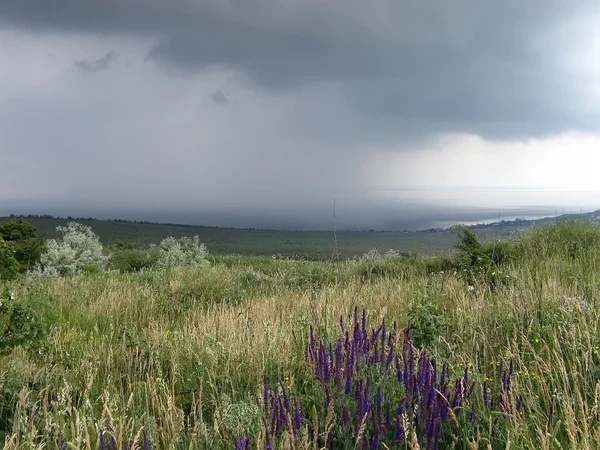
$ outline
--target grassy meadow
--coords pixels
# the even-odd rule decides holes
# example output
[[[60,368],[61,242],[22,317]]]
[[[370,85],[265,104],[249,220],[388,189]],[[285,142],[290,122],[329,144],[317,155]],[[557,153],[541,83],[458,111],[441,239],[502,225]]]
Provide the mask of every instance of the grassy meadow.
[[[211,256],[207,267],[98,273],[37,283],[12,282],[13,302],[26,305],[48,334],[0,354],[0,440],[6,449],[386,449],[600,449],[600,227],[584,223],[564,223],[518,235],[497,247],[464,247],[462,252],[433,256],[375,256],[338,263],[245,256]]]

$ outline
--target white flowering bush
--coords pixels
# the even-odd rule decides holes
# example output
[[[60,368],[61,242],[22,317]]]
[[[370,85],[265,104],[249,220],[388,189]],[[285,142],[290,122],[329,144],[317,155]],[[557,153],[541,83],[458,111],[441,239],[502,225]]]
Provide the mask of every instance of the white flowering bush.
[[[201,243],[197,235],[193,237],[183,237],[179,238],[169,237],[163,239],[157,249],[159,254],[158,259],[157,266],[163,268],[190,267],[195,267],[208,265],[207,257],[209,253],[204,243]]]
[[[51,239],[47,241],[47,251],[41,256],[40,263],[26,275],[30,281],[65,276],[74,276],[89,271],[103,271],[109,258],[103,252],[103,248],[99,238],[90,227],[75,222],[71,222],[64,226],[58,226],[56,230],[61,236],[57,239]]]
[[[365,261],[389,261],[399,259],[403,257],[397,250],[389,249],[386,253],[382,254],[374,247],[373,249],[361,256],[358,260]]]

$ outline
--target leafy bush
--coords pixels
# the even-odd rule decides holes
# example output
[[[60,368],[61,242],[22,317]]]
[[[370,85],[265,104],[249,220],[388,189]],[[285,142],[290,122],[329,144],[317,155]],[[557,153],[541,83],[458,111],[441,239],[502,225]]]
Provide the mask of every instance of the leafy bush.
[[[7,243],[0,236],[0,280],[11,280],[15,278],[18,274],[20,269],[20,265],[14,256],[15,252],[14,248]]]
[[[438,273],[442,272],[447,273],[453,273],[458,271],[459,269],[456,262],[451,255],[443,255],[439,256],[426,258],[424,263],[425,273],[428,274]]]
[[[446,326],[446,322],[444,316],[444,312],[437,297],[437,291],[434,285],[429,284],[426,289],[415,301],[408,312],[414,336],[414,341],[417,346],[433,348],[435,341],[442,334]]]
[[[12,295],[7,287],[0,297],[0,355],[5,355],[11,352],[13,348],[22,345],[35,345],[41,343],[47,335],[48,327],[39,309],[28,303],[20,299],[11,299]]]
[[[99,238],[90,227],[75,222],[71,222],[64,226],[57,226],[57,232],[62,236],[56,240],[52,239],[47,241],[47,252],[42,255],[39,264],[27,274],[30,280],[49,278],[54,278],[62,276],[73,276],[92,271],[100,271],[104,269],[108,258],[104,255],[102,245]]]
[[[20,266],[19,271],[24,272],[34,267],[40,260],[41,256],[45,249],[45,239],[37,234],[37,228],[22,218],[12,219],[0,224],[0,239],[2,239],[14,249],[14,257],[18,262]]]
[[[178,239],[172,237],[168,237],[163,240],[157,248],[158,254],[157,266],[163,268],[188,267],[196,267],[210,264],[207,259],[208,251],[205,244],[201,243],[197,235],[193,237],[182,237]]]
[[[375,247],[368,252],[363,255],[358,259],[361,261],[386,261],[398,259],[402,258],[402,254],[396,250],[391,249],[386,252],[387,253],[381,254]]]
[[[144,269],[149,269],[157,266],[159,258],[159,252],[155,249],[146,249],[124,248],[123,249],[113,250],[107,265],[108,268],[118,270],[121,272],[137,272]]]
[[[489,243],[481,243],[477,235],[472,231],[462,226],[455,227],[458,232],[458,242],[454,245],[459,251],[456,262],[462,278],[470,284],[474,284],[478,281],[482,281],[488,284],[492,287],[495,287],[506,282],[507,276],[501,269],[502,265],[517,259],[520,254],[515,248],[511,241],[505,241]]]

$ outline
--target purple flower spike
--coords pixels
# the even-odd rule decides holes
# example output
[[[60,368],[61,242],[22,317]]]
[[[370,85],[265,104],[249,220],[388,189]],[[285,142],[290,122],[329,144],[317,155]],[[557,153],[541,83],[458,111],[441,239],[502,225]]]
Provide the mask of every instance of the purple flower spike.
[[[266,374],[264,376],[264,381],[263,394],[264,406],[266,412],[268,408],[269,389],[268,380]]]
[[[113,450],[117,450],[117,444],[115,435],[114,430],[111,426],[110,428],[110,449]]]
[[[104,432],[102,428],[100,428],[99,433],[99,450],[106,450],[106,445],[104,436]]]
[[[302,409],[298,401],[294,397],[294,420],[293,424],[295,431],[297,431],[302,427],[304,419],[303,418]]]
[[[391,414],[389,402],[386,407],[385,418],[385,427],[389,429],[389,428],[391,425]]]
[[[403,438],[404,432],[401,416],[399,413],[396,417],[395,425],[394,438],[395,441],[399,441]]]
[[[489,401],[488,391],[487,386],[487,381],[484,381],[483,386],[483,393],[484,405],[486,408],[490,406]]]
[[[346,377],[345,390],[346,391],[344,391],[346,395],[349,395],[351,393],[352,389],[352,378],[350,373],[349,371]]]
[[[365,336],[367,331],[366,326],[366,311],[367,310],[363,309],[362,314],[362,331]]]
[[[249,438],[246,437],[237,442],[236,446],[236,450],[244,450],[248,448],[249,448]]]
[[[516,409],[519,413],[523,407],[523,405],[524,399],[522,395],[520,395],[517,401]]]
[[[284,404],[285,410],[289,412],[291,411],[291,405],[289,396],[285,387],[284,383],[280,382],[280,385],[282,389]]]
[[[380,447],[380,442],[381,444],[380,437],[380,428],[381,427],[377,426],[375,428],[375,435],[372,441],[370,448],[370,450],[378,450]]]
[[[552,403],[550,406],[550,408],[548,418],[547,427],[550,427],[552,424],[554,420],[554,408]]]
[[[335,354],[334,375],[334,379],[335,385],[339,388],[341,385],[342,378],[343,356],[343,343],[342,339],[339,339],[336,348]]]
[[[142,429],[143,446],[143,450],[150,450],[150,448],[147,433],[145,428]],[[247,440],[246,447],[248,447],[248,442]]]
[[[343,406],[342,413],[342,423],[345,427],[349,426],[351,422],[349,410],[348,410],[347,406]]]

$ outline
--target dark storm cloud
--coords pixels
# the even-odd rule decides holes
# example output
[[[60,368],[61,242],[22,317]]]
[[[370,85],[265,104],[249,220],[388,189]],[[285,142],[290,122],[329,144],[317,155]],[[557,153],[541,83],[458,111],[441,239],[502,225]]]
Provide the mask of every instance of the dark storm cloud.
[[[117,54],[112,50],[103,56],[95,60],[83,60],[75,61],[74,63],[77,68],[83,72],[88,73],[96,73],[108,69],[113,61],[117,58]]]
[[[398,127],[419,134],[442,132],[473,132],[490,138],[517,138],[550,134],[570,129],[590,129],[596,120],[574,107],[582,98],[576,80],[562,68],[557,58],[567,50],[561,37],[549,34],[556,26],[587,14],[598,6],[592,1],[567,2],[562,0],[512,0],[501,2],[466,0],[454,2],[393,0],[319,2],[310,0],[286,2],[263,0],[223,2],[217,1],[170,1],[99,0],[84,2],[77,0],[3,0],[0,5],[0,20],[27,29],[43,29],[145,35],[157,40],[145,57],[161,65],[174,66],[192,72],[221,68],[238,71],[258,86],[270,92],[284,93],[318,83],[339,83],[351,104],[361,114],[395,120]]]
[[[229,102],[226,96],[221,89],[218,89],[210,94],[210,99],[216,104],[221,105],[225,105]]]

